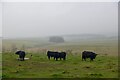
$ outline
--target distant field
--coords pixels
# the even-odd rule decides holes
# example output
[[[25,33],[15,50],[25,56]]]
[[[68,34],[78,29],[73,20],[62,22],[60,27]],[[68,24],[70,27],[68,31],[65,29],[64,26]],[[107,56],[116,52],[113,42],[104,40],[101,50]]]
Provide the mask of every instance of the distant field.
[[[18,39],[12,40],[6,39],[8,40],[3,40],[3,51],[5,51],[9,52],[13,49],[11,48],[17,48],[19,50],[23,49],[24,46],[24,50],[28,51],[29,52],[44,52],[42,51],[46,52],[46,50],[50,50],[63,51],[68,51],[68,50],[72,52],[74,55],[74,53],[79,54],[83,51],[86,50],[90,50],[96,52],[98,54],[102,54],[117,55],[118,53],[118,44],[117,40],[108,40],[110,39],[106,40],[89,40],[73,41],[67,41],[64,43],[59,43],[57,44],[48,42],[48,40],[44,39],[46,40],[42,39],[27,39],[21,40],[23,39],[16,40]]]
[[[3,73],[3,78],[117,78],[118,76],[118,48],[117,44],[118,44],[116,40],[98,40],[74,41],[66,41],[65,43],[61,43],[57,44],[48,42],[47,40],[41,39],[33,39],[29,40],[3,40],[3,46],[5,51],[3,53],[3,69],[2,67]],[[54,61],[52,58],[50,61],[47,59],[46,52],[47,50],[58,51],[66,51],[67,53],[67,60],[65,61]],[[15,53],[11,51],[12,47],[12,45],[18,49],[22,49],[23,44],[24,45],[24,49],[27,53],[26,57],[30,58],[31,53],[33,55],[31,59],[30,60],[22,61],[24,62],[16,60],[17,57],[18,59],[18,56],[14,54]],[[98,54],[99,54],[93,62],[90,62],[89,59],[86,61],[82,61],[81,58],[81,52],[85,50],[88,50],[96,52]]]

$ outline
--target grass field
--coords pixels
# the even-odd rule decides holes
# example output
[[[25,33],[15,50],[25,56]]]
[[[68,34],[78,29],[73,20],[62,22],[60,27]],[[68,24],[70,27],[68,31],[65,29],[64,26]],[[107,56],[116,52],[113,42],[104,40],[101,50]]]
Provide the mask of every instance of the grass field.
[[[2,77],[2,53],[0,53],[0,80]]]
[[[25,44],[28,48],[24,48],[27,53],[26,57],[27,57],[31,59],[24,61],[19,61],[17,60],[18,56],[14,54],[15,53],[8,51],[10,52],[5,51],[7,52],[2,53],[3,61],[3,69],[2,67],[3,73],[3,78],[117,78],[118,76],[118,55],[117,57],[118,51],[117,43],[118,42],[110,40],[112,41],[102,41],[80,42],[67,42],[59,44],[48,43],[39,43],[36,47],[36,43],[26,42],[24,41],[17,43],[17,41],[11,43],[11,41],[7,41],[7,44],[6,43],[5,41],[4,46],[9,47],[6,45],[8,44],[9,46],[14,43],[15,45],[16,43],[17,47],[21,47],[17,44]],[[70,52],[67,52],[67,60],[65,61],[62,60],[56,61],[52,59],[50,60],[47,59],[46,52],[48,50],[65,51],[70,50]],[[93,62],[90,62],[90,60],[88,58],[87,61],[82,61],[81,58],[81,52],[85,50],[90,50],[95,52],[98,54],[99,54]],[[31,58],[30,57],[30,55],[34,55]],[[27,45],[28,43],[29,45],[29,46]],[[10,50],[10,47],[9,48]]]
[[[2,39],[0,37],[0,80],[2,77]]]

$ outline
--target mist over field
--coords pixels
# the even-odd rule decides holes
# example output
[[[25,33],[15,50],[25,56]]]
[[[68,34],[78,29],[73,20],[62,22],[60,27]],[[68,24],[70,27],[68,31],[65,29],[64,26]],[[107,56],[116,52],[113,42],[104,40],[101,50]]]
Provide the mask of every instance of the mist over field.
[[[76,2],[71,3],[67,2],[61,3],[63,2],[41,2],[35,3],[37,2],[32,3],[26,2],[12,2],[8,3],[4,3],[2,4],[3,14],[3,37],[6,38],[16,38],[39,37],[54,36],[58,35],[59,36],[64,35],[79,34],[94,34],[112,36],[117,36],[118,31],[118,25],[117,27],[118,21],[117,21],[118,16],[117,3],[113,2],[104,3],[102,2],[97,3],[97,2],[92,3],[86,2],[80,2],[76,3]]]

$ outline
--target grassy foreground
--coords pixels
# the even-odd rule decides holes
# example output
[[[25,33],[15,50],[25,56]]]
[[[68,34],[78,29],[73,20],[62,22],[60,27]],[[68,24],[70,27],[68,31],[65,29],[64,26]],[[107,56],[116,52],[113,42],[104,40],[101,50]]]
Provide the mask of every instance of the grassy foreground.
[[[118,76],[118,58],[117,56],[103,55],[98,55],[94,61],[92,62],[89,61],[89,59],[86,61],[82,61],[81,58],[81,54],[74,55],[72,54],[68,54],[67,56],[67,60],[65,61],[54,61],[53,59],[49,60],[47,58],[46,53],[31,53],[27,53],[26,57],[27,57],[31,59],[24,61],[17,61],[19,60],[15,59],[19,57],[13,53],[3,53],[3,69],[2,67],[3,73],[3,78],[117,78]],[[34,55],[30,58],[30,57],[31,54]]]
[[[112,39],[102,40],[93,40],[81,41],[75,42],[77,41],[71,42],[67,41],[64,43],[54,44],[56,43],[51,43],[45,40],[33,39],[32,40],[28,39],[26,40],[4,40],[3,43],[3,52],[1,57],[2,57],[2,73],[3,78],[117,78],[118,76],[118,50],[117,41]],[[67,60],[65,61],[56,61],[52,59],[50,60],[47,59],[46,52],[47,50],[60,51],[66,51],[67,53]],[[82,61],[81,58],[81,52],[85,50],[92,51],[98,54],[95,60],[92,63],[88,58],[87,61]],[[15,48],[20,49],[18,50],[24,49],[27,53],[26,57],[30,59],[29,60],[21,61],[17,61],[18,55],[16,55],[11,51]],[[31,58],[30,57],[30,55],[34,55]]]

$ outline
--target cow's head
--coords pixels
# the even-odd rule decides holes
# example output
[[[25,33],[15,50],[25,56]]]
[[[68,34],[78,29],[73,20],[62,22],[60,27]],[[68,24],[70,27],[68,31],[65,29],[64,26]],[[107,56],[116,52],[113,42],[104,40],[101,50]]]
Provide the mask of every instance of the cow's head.
[[[14,54],[20,55],[18,54],[22,51],[18,51]]]
[[[98,54],[94,54],[94,59],[95,59]]]

